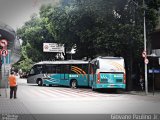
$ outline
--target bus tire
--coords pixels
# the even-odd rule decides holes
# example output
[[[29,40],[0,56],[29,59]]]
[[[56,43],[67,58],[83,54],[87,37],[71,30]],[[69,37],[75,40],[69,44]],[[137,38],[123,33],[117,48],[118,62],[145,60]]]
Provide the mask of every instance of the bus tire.
[[[70,84],[71,88],[75,88],[73,89],[77,88],[77,81],[76,80],[72,80]]]
[[[43,79],[38,79],[37,82],[38,86],[42,86],[43,85],[42,80]]]
[[[92,85],[92,91],[96,91],[96,90]]]

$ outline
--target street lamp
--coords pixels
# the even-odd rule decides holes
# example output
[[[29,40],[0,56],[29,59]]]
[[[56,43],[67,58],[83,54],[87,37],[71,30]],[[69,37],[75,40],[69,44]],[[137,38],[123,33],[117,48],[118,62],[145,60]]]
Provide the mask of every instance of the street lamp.
[[[143,0],[143,11],[144,9],[143,14],[143,23],[144,31],[143,29],[144,33],[143,32],[144,35],[144,51],[146,54],[146,49],[147,51],[146,46],[146,24],[145,11],[145,1]],[[145,65],[144,64],[145,68],[145,92],[147,96],[148,93],[148,85],[147,72],[147,64],[144,63]],[[138,7],[140,7],[137,2],[136,2],[132,0],[128,0],[128,3],[127,4],[130,2],[131,2],[137,6]],[[126,5],[125,8],[126,10],[126,8],[128,5]],[[147,59],[147,56],[144,58]]]

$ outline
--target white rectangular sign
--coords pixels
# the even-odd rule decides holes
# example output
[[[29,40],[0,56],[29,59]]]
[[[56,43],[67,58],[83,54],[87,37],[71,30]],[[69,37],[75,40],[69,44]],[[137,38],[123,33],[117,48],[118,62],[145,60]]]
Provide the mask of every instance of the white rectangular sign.
[[[64,44],[50,43],[43,43],[43,52],[64,52]]]

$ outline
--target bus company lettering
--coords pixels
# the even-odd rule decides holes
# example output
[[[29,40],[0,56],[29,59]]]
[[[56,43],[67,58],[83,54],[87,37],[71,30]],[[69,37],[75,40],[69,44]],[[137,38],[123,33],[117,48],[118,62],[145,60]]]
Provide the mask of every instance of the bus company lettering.
[[[123,77],[123,74],[116,74],[118,75],[114,75],[114,77]]]
[[[69,77],[78,77],[78,75],[69,75]]]

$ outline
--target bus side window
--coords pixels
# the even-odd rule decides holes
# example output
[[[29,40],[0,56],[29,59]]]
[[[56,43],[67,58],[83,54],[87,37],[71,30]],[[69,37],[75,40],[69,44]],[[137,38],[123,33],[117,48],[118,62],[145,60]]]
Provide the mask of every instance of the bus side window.
[[[46,65],[46,73],[56,73],[56,66],[54,65]]]
[[[73,65],[75,64],[71,65],[71,69],[70,67],[71,71],[71,74],[80,74],[81,72],[80,68],[81,69],[82,69],[82,65],[81,64]]]
[[[61,72],[61,66],[59,65],[57,66],[56,67],[56,73],[60,74]]]
[[[93,74],[94,72],[93,67],[95,66],[92,64],[90,64],[89,69],[90,74]]]
[[[42,73],[45,74],[46,72],[46,65],[42,65]]]
[[[61,73],[68,74],[70,73],[70,65],[61,65]]]
[[[95,69],[99,69],[99,61],[95,61],[94,63]]]
[[[88,74],[88,64],[82,64],[82,70],[85,71],[86,74]]]
[[[92,69],[92,73],[95,74],[96,69],[94,64],[93,63],[91,67]]]
[[[38,65],[36,69],[36,74],[42,74],[42,65]]]

